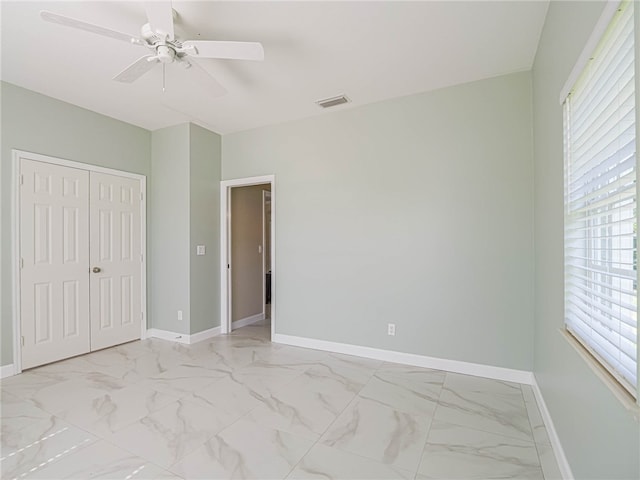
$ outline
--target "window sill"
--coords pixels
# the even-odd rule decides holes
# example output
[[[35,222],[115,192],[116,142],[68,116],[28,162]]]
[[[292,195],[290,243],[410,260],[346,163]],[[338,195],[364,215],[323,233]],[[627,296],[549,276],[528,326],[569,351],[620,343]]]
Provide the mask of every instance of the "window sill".
[[[578,340],[573,337],[566,329],[562,328],[558,331],[585,362],[594,373],[608,388],[623,406],[626,410],[630,412],[633,417],[636,421],[640,421],[640,406],[630,393],[612,377],[606,369],[582,346]]]

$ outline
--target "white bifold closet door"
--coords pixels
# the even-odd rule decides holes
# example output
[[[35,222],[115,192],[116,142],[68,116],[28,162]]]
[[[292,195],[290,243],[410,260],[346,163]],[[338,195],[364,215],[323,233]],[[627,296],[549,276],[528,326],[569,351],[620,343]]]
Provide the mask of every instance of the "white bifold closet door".
[[[141,326],[140,184],[138,180],[36,161],[22,158],[21,162],[20,235],[21,272],[20,283],[20,311],[22,343],[22,368],[25,369],[140,338]]]
[[[20,234],[21,242],[21,299],[22,369],[27,368],[88,352],[90,348],[89,307],[89,171],[21,159],[21,170]]]
[[[91,349],[95,350],[115,345],[139,338],[141,331],[141,291],[140,210],[140,184],[138,180],[100,173],[90,172],[90,245],[91,271],[90,277],[91,333]]]

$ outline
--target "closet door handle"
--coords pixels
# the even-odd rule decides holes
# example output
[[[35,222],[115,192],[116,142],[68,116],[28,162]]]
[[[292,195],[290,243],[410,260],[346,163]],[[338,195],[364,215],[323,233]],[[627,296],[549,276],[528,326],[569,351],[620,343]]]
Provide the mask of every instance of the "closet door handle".
[[[97,273],[101,272],[101,268],[99,267],[93,267],[92,271],[94,272],[92,273]]]

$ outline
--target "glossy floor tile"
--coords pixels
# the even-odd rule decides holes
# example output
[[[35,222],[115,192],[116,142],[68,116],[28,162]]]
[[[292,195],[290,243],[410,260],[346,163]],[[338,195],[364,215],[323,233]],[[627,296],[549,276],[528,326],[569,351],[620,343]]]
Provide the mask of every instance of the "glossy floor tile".
[[[418,465],[431,421],[431,417],[413,415],[396,410],[384,404],[365,398],[357,397],[331,426],[320,440],[322,444],[369,458],[377,462],[391,465],[404,470],[415,471]]]
[[[236,417],[220,409],[208,408],[191,402],[187,399],[180,399],[128,426],[121,429],[110,435],[105,437],[106,440],[165,468],[169,467],[202,445],[215,434],[235,421]]]
[[[184,478],[208,479],[215,478],[241,478],[274,479],[284,478],[295,466],[313,445],[313,441],[288,433],[261,426],[249,420],[242,419],[211,438],[199,449],[173,466],[172,471]]]
[[[552,479],[561,478],[551,444],[532,390],[529,386],[271,343],[269,323],[252,325],[190,346],[151,338],[47,365],[1,381],[0,477],[4,479],[104,478],[109,479],[214,479],[237,478],[270,479],[432,479],[495,478]]]
[[[533,441],[534,439],[522,391],[520,385],[458,374],[447,373],[439,399],[434,418],[440,421],[464,426],[505,436],[520,440]]]
[[[298,464],[287,478],[299,480],[312,479],[374,479],[378,480],[389,479],[413,479],[415,473],[386,464],[372,461],[368,458],[346,452],[335,448],[320,444],[316,444]]]
[[[432,424],[418,471],[419,478],[439,479],[443,478],[456,479],[517,478],[542,480],[543,476],[534,441],[520,440],[435,420]]]

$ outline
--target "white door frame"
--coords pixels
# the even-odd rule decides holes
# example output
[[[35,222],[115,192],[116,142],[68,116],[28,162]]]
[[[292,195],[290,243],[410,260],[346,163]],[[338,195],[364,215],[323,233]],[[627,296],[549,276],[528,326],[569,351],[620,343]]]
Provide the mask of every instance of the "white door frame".
[[[276,317],[275,286],[275,268],[276,264],[275,257],[275,222],[276,218],[275,211],[275,175],[260,176],[220,181],[220,226],[221,230],[220,253],[220,275],[221,295],[220,300],[221,310],[220,314],[222,335],[232,332],[231,317],[231,285],[229,281],[229,275],[231,260],[230,256],[231,188],[264,184],[270,184],[271,196],[271,238],[270,246],[272,275],[271,276],[272,289],[271,294],[271,338],[274,338]]]
[[[147,280],[146,271],[146,176],[129,172],[72,161],[40,154],[12,149],[12,197],[13,205],[11,211],[11,223],[14,235],[12,245],[13,270],[12,274],[13,306],[12,314],[13,332],[13,360],[14,374],[22,373],[21,350],[21,321],[20,300],[21,296],[20,285],[20,248],[21,244],[20,227],[20,158],[84,170],[91,172],[97,172],[140,180],[141,196],[140,208],[141,234],[141,307],[142,311],[141,330],[141,339],[146,338],[147,322],[146,285]]]
[[[266,217],[265,213],[267,198],[270,206],[271,206],[271,195],[270,191],[263,190],[262,193],[262,285],[263,283],[262,292],[262,311],[263,319],[266,318],[266,275],[267,271],[266,266],[266,256],[265,252],[266,236]],[[269,240],[269,244],[271,243]]]

